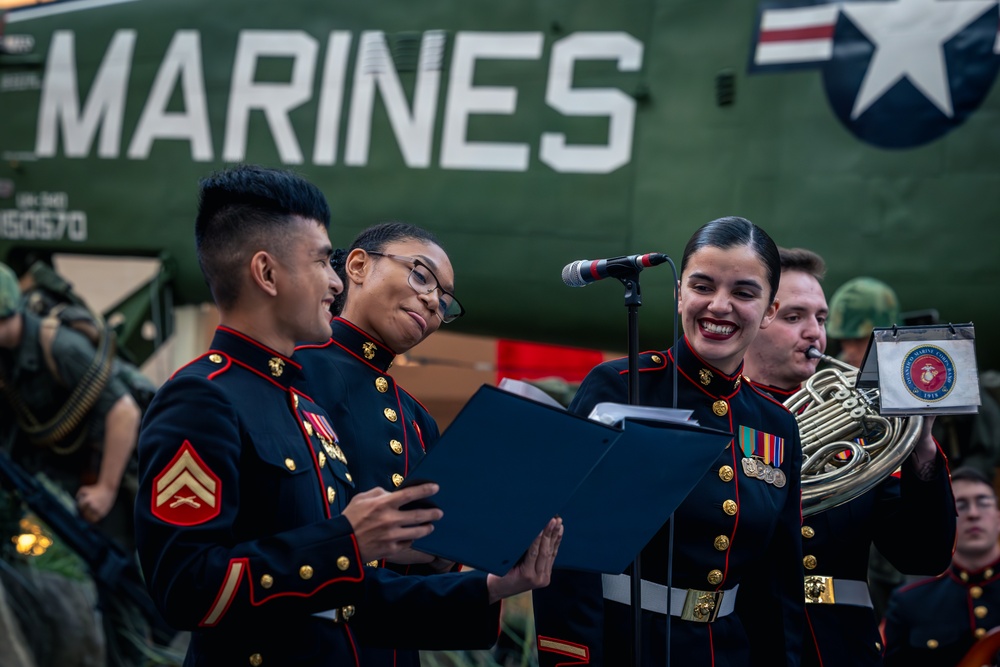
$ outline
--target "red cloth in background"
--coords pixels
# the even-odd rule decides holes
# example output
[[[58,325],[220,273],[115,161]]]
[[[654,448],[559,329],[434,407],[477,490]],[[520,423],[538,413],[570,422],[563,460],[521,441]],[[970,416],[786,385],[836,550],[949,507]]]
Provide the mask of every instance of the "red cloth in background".
[[[496,383],[505,377],[523,380],[530,380],[554,377],[562,378],[568,382],[580,382],[593,367],[605,360],[602,351],[501,339],[497,341]]]

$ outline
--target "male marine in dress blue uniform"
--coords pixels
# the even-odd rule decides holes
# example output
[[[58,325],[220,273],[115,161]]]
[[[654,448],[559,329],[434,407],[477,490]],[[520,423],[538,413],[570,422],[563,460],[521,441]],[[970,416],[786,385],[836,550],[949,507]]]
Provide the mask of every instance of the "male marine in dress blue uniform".
[[[803,665],[869,665],[874,667],[882,664],[883,648],[868,589],[867,578],[870,545],[874,544],[896,569],[907,574],[927,574],[942,571],[950,564],[955,532],[954,502],[945,457],[939,452],[927,479],[921,479],[912,460],[905,460],[898,475],[892,475],[864,494],[849,502],[805,518],[802,530],[805,576],[806,623]],[[754,384],[783,402],[796,392]]]
[[[953,472],[952,480],[958,516],[957,542],[952,564],[943,574],[899,588],[890,597],[884,623],[887,667],[918,665],[922,667],[955,667],[989,630],[1000,624],[1000,512],[992,482],[977,469],[962,466]],[[994,655],[968,664],[978,667],[984,663],[995,664]],[[992,651],[977,646],[988,654]]]
[[[678,406],[689,409],[702,426],[734,432],[734,439],[674,513],[672,573],[671,664],[720,667],[798,665],[803,617],[799,473],[802,453],[794,418],[777,402],[753,388],[739,373],[729,377],[700,359],[684,338],[671,352],[641,353],[639,363],[641,404],[665,407],[672,406],[674,353],[678,363]],[[605,576],[557,571],[549,588],[533,593],[540,665],[622,665],[630,653],[630,584],[626,575]],[[665,604],[668,569],[668,523],[643,549],[640,559],[642,579],[652,584],[642,598],[643,614],[641,666],[665,665]],[[585,379],[570,409],[585,416],[598,401],[627,402],[628,372],[625,358],[597,366]]]
[[[955,526],[954,505],[944,459],[925,428],[917,445],[919,454],[927,459],[918,468],[915,453],[903,464],[901,477],[890,477],[853,501],[805,518],[802,533],[805,572],[804,589],[807,624],[802,658],[803,666],[882,665],[882,647],[867,581],[869,554],[872,542],[897,568],[915,574],[937,574],[950,562]],[[810,250],[778,248],[782,271],[777,297],[779,308],[774,320],[761,330],[746,352],[744,371],[757,387],[783,403],[798,392],[800,385],[814,374],[819,360],[806,354],[811,347],[823,352],[826,347],[826,320],[830,311],[820,282],[826,270],[822,257]],[[838,310],[839,321],[847,319],[858,335],[865,335],[859,327],[875,318],[891,318],[895,315],[877,307],[875,296],[867,312]]]
[[[468,645],[490,646],[496,639],[499,605],[486,605],[485,575],[469,573],[435,578],[433,587],[387,571],[364,569],[350,523],[341,514],[354,488],[346,457],[329,435],[329,422],[323,410],[293,387],[302,371],[297,363],[232,330],[220,326],[209,352],[181,370],[160,389],[148,412],[139,444],[142,475],[136,511],[140,555],[154,598],[170,624],[193,632],[187,665],[350,665],[359,663],[354,635],[369,644],[431,648],[445,646],[460,632]]]
[[[983,569],[971,572],[953,563],[943,575],[922,580],[898,589],[891,597],[885,620],[887,651],[885,666],[890,667],[954,667],[977,641],[992,628],[1000,625],[1000,559]]]

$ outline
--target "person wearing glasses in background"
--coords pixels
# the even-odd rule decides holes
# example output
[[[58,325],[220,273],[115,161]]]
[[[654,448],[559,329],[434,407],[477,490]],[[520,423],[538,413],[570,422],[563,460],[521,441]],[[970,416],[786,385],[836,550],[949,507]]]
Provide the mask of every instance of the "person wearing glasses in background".
[[[390,221],[367,228],[356,237],[347,251],[337,251],[332,261],[345,286],[333,305],[332,336],[327,342],[298,345],[293,359],[304,367],[305,391],[328,412],[338,440],[338,451],[348,460],[358,491],[380,487],[391,491],[398,487],[440,436],[438,426],[426,409],[395,382],[388,372],[396,356],[405,353],[439,328],[465,313],[454,293],[454,271],[446,252],[433,234],[415,225]],[[370,567],[387,567],[406,574],[433,574],[452,570],[456,564],[411,550],[389,561],[371,561]],[[418,652],[365,648],[365,665],[419,666]]]
[[[985,650],[991,655],[970,657],[971,651],[990,629],[1000,625],[1000,515],[993,482],[975,467],[959,467],[951,475],[958,518],[955,550],[950,568],[939,576],[922,580],[896,590],[890,597],[883,627],[886,645],[885,667],[921,666],[926,667],[996,664],[995,650]]]

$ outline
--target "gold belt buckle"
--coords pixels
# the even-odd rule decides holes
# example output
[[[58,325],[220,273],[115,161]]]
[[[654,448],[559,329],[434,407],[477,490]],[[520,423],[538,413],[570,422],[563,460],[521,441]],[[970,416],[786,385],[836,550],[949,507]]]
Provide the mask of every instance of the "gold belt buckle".
[[[816,603],[831,604],[835,603],[835,595],[833,581],[833,577],[819,576],[806,576],[804,580],[805,603]]]
[[[725,591],[703,591],[688,589],[681,615],[682,620],[698,622],[712,622],[716,619]]]

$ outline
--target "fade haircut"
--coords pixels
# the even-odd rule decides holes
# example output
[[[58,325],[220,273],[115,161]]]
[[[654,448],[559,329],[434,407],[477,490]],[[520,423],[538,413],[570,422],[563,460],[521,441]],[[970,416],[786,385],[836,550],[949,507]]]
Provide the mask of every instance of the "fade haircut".
[[[682,275],[692,254],[705,247],[712,247],[722,249],[747,246],[751,248],[765,268],[770,290],[770,302],[773,302],[779,285],[781,266],[777,246],[768,234],[762,229],[748,220],[740,217],[730,216],[714,220],[705,224],[696,231],[689,241],[684,250],[681,267]]]
[[[782,272],[789,271],[797,271],[809,274],[818,281],[822,281],[825,276],[826,270],[825,262],[820,255],[810,250],[802,248],[788,248],[778,247]]]
[[[252,165],[239,165],[216,173],[200,181],[199,206],[195,230],[196,250],[199,263],[217,306],[224,310],[234,306],[239,296],[245,270],[251,257],[258,251],[265,250],[281,257],[286,256],[290,242],[289,227],[299,219],[315,221],[328,230],[331,212],[325,197],[317,187],[300,176],[291,172]]]
[[[335,315],[340,314],[343,310],[351,282],[347,279],[345,262],[348,254],[355,249],[362,249],[368,252],[383,252],[388,245],[395,242],[414,240],[428,244],[433,244],[443,248],[442,244],[432,232],[412,224],[396,221],[390,221],[377,224],[369,227],[360,232],[354,239],[347,250],[339,249],[335,252],[332,262],[333,267],[344,284],[344,290],[336,296],[331,309]],[[372,259],[379,260],[379,256]]]

